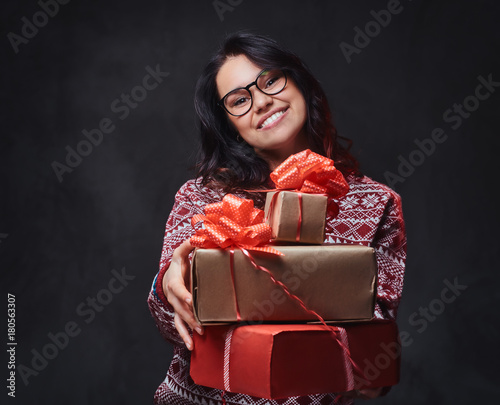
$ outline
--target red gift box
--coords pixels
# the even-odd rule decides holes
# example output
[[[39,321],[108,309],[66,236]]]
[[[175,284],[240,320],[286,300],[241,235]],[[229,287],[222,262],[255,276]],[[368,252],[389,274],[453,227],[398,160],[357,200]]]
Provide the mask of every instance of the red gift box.
[[[356,389],[384,387],[397,384],[399,379],[400,359],[400,345],[396,323],[389,321],[374,321],[366,323],[351,324],[336,328],[337,334],[323,325],[277,325],[207,326],[203,335],[194,334],[194,349],[192,353],[190,374],[196,384],[232,392],[270,399],[334,392],[344,392]]]

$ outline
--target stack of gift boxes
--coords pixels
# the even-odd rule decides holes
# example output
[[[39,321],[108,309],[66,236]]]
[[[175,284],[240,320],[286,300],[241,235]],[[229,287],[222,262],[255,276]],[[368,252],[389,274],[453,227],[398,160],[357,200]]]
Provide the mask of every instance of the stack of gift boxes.
[[[335,200],[348,193],[348,184],[330,160],[307,150],[289,158],[270,175],[277,188],[267,194],[265,213],[253,207],[253,202],[229,195],[220,203],[207,206],[204,215],[193,219],[193,223],[203,221],[203,226],[192,239],[192,243],[203,248],[196,249],[192,260],[191,281],[194,315],[205,328],[204,335],[194,334],[194,349],[192,353],[190,374],[196,384],[269,399],[333,392],[340,393],[367,388],[387,387],[398,383],[400,348],[396,323],[389,321],[373,320],[376,293],[377,267],[374,249],[366,246],[345,244],[323,245],[326,214],[335,215],[338,210]]]

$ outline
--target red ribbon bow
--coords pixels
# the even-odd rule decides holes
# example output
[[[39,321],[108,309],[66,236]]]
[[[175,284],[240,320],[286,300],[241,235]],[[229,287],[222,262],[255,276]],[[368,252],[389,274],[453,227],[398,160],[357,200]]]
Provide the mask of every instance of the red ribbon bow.
[[[198,223],[203,221],[204,227],[197,230],[195,234],[189,239],[193,246],[205,248],[220,248],[237,247],[241,249],[256,250],[279,255],[283,255],[282,253],[268,246],[258,246],[269,243],[272,235],[270,226],[264,223],[264,211],[259,209],[255,208],[252,200],[244,199],[235,196],[231,194],[227,194],[221,202],[205,205],[205,215],[198,214],[192,217],[192,223],[193,227]]]
[[[333,160],[332,160],[307,149],[299,153],[290,156],[273,171],[270,176],[275,184],[277,189],[286,190],[296,190],[300,192],[315,194],[326,194],[337,199],[345,195],[349,191],[349,186],[341,172],[335,168]]]

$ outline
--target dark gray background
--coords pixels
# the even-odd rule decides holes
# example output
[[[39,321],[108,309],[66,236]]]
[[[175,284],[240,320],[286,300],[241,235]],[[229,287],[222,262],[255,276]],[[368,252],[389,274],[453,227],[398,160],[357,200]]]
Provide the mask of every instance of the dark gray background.
[[[497,166],[500,94],[499,87],[454,130],[442,114],[474,93],[479,75],[499,82],[500,12],[498,1],[401,0],[402,11],[348,63],[340,48],[341,41],[352,44],[356,26],[363,28],[373,17],[369,12],[387,8],[387,1],[269,1],[231,0],[236,6],[219,16],[212,1],[70,1],[15,53],[7,37],[9,32],[21,34],[24,16],[30,21],[41,8],[36,1],[2,1],[1,149],[0,250],[3,320],[7,311],[7,292],[15,294],[17,305],[17,363],[30,367],[34,350],[41,351],[50,342],[49,333],[61,333],[69,321],[77,324],[81,331],[25,386],[18,374],[15,401],[1,388],[1,403],[38,404],[149,404],[168,367],[172,348],[160,338],[148,311],[145,299],[158,266],[164,227],[176,191],[191,174],[197,135],[192,98],[195,82],[209,55],[225,33],[244,28],[270,35],[301,56],[322,83],[328,95],[339,132],[354,140],[353,153],[360,159],[364,173],[385,183],[387,170],[398,175],[399,156],[407,159],[417,148],[414,140],[428,138],[436,127],[444,130],[447,137],[396,189],[402,196],[408,235],[407,275],[398,321],[411,340],[403,352],[401,383],[385,398],[371,402],[379,404],[446,404],[489,403],[498,399],[498,309],[499,303]],[[64,164],[67,144],[74,148],[84,139],[81,130],[97,128],[102,118],[109,118],[117,127],[59,183],[51,165],[54,160]],[[143,82],[148,64],[170,74],[123,120],[111,108],[112,101]],[[90,321],[76,312],[80,305],[103,291],[113,277],[113,268],[136,277]],[[441,292],[453,281],[468,287],[451,303],[440,305]],[[438,313],[432,321],[417,311],[430,306]],[[5,320],[2,324],[2,342],[6,342]],[[1,379],[7,378],[6,355]]]

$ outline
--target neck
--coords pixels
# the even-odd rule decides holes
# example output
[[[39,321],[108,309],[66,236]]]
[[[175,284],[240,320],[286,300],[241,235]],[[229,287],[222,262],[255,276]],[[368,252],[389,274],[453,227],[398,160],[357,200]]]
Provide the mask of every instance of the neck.
[[[305,136],[299,136],[296,142],[289,146],[283,147],[279,149],[273,150],[256,150],[256,153],[261,157],[267,162],[269,166],[271,171],[275,170],[279,165],[291,155],[302,151],[310,147]]]

